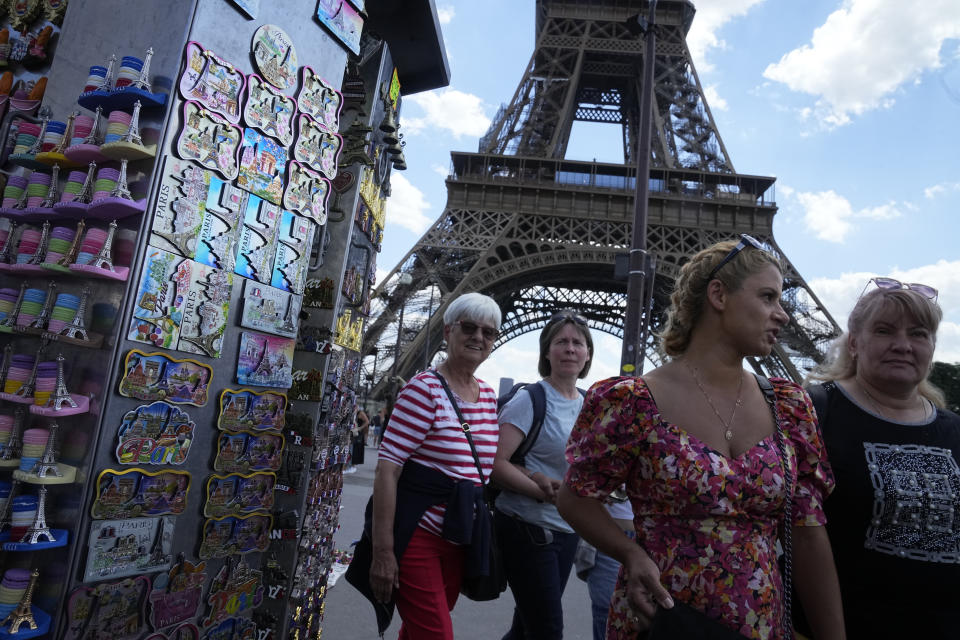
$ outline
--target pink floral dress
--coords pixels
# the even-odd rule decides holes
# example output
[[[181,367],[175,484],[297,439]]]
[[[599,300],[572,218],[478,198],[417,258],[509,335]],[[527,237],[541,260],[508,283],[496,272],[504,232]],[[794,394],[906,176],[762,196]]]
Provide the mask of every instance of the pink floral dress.
[[[777,566],[775,544],[785,498],[784,472],[774,434],[735,458],[728,458],[680,428],[663,420],[645,383],[639,378],[612,378],[596,383],[588,394],[565,453],[570,464],[565,483],[580,496],[602,498],[625,482],[633,509],[637,541],[660,567],[662,583],[671,595],[750,638],[778,640],[783,639],[781,577]],[[810,407],[810,400],[800,386],[785,380],[773,379],[794,488],[793,519],[797,526],[819,526],[826,523],[822,505],[834,483],[820,433]],[[607,640],[634,640],[638,633],[628,606],[622,572],[612,601],[607,630]]]

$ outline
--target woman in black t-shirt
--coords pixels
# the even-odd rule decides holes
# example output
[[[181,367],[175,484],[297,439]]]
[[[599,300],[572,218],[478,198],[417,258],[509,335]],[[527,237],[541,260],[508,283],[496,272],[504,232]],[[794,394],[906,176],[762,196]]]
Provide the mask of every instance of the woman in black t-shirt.
[[[812,377],[826,383],[810,387],[837,485],[826,503],[827,527],[839,574],[848,638],[923,638],[927,640],[957,638],[960,630],[960,417],[944,408],[943,394],[928,381],[941,314],[936,290],[926,285],[901,283],[890,278],[873,278],[876,288],[861,296],[848,318],[848,332],[839,339],[832,361]]]

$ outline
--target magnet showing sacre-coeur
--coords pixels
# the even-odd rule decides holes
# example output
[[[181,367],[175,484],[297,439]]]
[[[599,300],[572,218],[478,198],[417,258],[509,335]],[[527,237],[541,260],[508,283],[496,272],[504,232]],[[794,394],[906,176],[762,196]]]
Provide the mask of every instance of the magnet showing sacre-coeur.
[[[284,91],[291,88],[296,84],[298,67],[297,54],[291,38],[283,29],[276,25],[266,24],[257,29],[253,37],[251,46],[255,64],[263,78],[276,87]]]

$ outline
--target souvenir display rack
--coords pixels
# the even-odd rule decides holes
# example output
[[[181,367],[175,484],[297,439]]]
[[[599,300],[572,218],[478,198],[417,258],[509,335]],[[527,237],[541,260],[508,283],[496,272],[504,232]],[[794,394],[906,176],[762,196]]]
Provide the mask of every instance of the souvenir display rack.
[[[137,639],[319,638],[342,481],[360,389],[358,353],[382,231],[387,177],[391,166],[402,167],[371,123],[397,119],[398,91],[388,48],[382,47],[348,75],[355,87],[347,100],[340,91],[349,52],[359,52],[364,2],[347,1],[351,25],[332,20],[314,0],[269,3],[187,0],[132,4],[123,0],[69,0],[36,0],[11,4],[50,12],[10,15],[12,60],[26,47],[11,80],[47,84],[43,98],[27,104],[22,91],[5,102],[0,157],[12,178],[4,188],[0,219],[0,524],[1,611],[12,616],[0,636]],[[0,31],[0,72],[5,52]]]

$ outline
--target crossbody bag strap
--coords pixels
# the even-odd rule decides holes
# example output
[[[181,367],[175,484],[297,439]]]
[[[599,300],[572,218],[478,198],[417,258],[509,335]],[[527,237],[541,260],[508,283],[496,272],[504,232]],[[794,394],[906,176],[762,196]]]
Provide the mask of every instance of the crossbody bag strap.
[[[434,369],[433,372],[439,380],[447,395],[454,409],[461,427],[465,435],[469,445],[481,480],[481,484],[486,485],[486,480],[477,451],[472,438],[469,423],[465,420],[453,394],[445,378],[440,374],[438,370]]]
[[[776,405],[776,397],[772,384],[768,378],[760,375],[756,375],[757,382],[772,413],[775,423],[775,437],[783,466],[786,495],[782,533],[782,542],[784,558],[783,574],[782,578],[783,588],[784,617],[783,622],[785,631],[792,630],[792,514],[793,484],[782,425]]]

